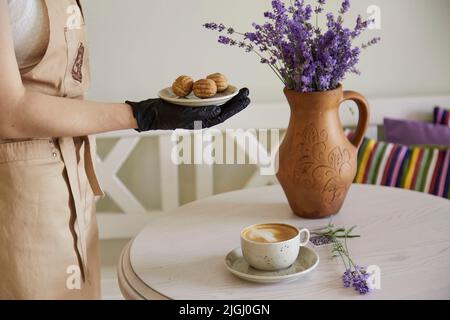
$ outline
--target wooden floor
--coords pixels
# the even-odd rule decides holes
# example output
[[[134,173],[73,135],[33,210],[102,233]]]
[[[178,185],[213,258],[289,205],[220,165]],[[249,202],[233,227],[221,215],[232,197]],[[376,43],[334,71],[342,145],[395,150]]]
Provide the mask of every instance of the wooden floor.
[[[123,298],[118,285],[117,276],[117,263],[119,259],[120,254],[124,246],[128,243],[129,239],[120,239],[116,240],[101,240],[102,269],[102,300],[122,300]]]

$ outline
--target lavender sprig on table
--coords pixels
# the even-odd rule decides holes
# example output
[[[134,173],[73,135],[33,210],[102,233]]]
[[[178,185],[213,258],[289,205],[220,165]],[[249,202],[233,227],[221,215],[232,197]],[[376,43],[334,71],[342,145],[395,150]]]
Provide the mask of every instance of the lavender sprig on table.
[[[337,228],[330,222],[327,226],[310,232],[321,240],[318,242],[326,242],[326,239],[332,243],[332,249],[333,257],[340,257],[344,265],[346,270],[343,275],[342,278],[343,285],[347,288],[352,287],[361,294],[366,294],[371,291],[368,283],[369,275],[365,267],[356,265],[351,258],[350,255],[347,244],[347,239],[352,238],[360,237],[360,235],[351,234],[356,227],[355,225],[349,229],[341,228]],[[339,239],[345,239],[342,241]]]
[[[319,22],[327,0],[318,0],[315,8],[301,0],[290,1],[290,6],[286,6],[282,0],[272,0],[272,10],[264,13],[266,20],[263,24],[253,23],[254,31],[245,33],[237,32],[234,28],[228,27],[223,24],[211,23],[204,24],[205,28],[227,34],[219,36],[219,43],[230,46],[243,48],[246,52],[252,52],[258,55],[261,63],[267,64],[288,89],[304,92],[324,91],[335,89],[348,73],[360,74],[356,67],[361,51],[379,42],[380,38],[376,37],[360,46],[353,46],[353,41],[365,31],[371,21],[362,19],[360,15],[352,28],[344,27],[344,17],[350,7],[350,0],[343,0],[337,17],[332,13],[325,14],[326,30],[319,29]],[[232,37],[239,36],[239,41]]]

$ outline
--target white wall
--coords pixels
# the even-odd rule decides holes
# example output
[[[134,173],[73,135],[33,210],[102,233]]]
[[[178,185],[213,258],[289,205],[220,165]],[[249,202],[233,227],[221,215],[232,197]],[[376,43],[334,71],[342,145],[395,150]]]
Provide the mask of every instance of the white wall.
[[[273,74],[254,57],[235,48],[223,47],[217,43],[217,34],[202,28],[202,24],[209,21],[223,22],[243,31],[250,30],[252,21],[261,22],[262,12],[270,6],[270,0],[84,0],[83,2],[90,40],[93,80],[89,98],[97,100],[110,101],[138,100],[156,96],[158,89],[170,85],[179,74],[189,74],[197,78],[219,71],[227,74],[235,85],[250,87],[254,108],[258,107],[257,102],[284,101],[281,84]],[[363,54],[360,66],[362,77],[350,76],[344,84],[346,88],[356,90],[370,97],[407,96],[450,93],[450,0],[353,0],[351,14],[365,13],[368,6],[374,4],[380,6],[382,15],[382,30],[368,32],[366,39],[378,35],[382,37],[381,44]],[[158,163],[159,153],[156,141],[149,138],[142,141],[121,169],[118,175],[147,209],[156,209],[160,208],[159,171]],[[214,166],[215,193],[241,188],[245,181],[257,169],[249,166]],[[194,167],[184,165],[180,170],[180,202],[185,203],[195,199]],[[106,197],[99,204],[99,211],[121,211]],[[116,141],[99,141],[99,153],[104,156]],[[336,7],[341,1],[327,0]]]
[[[237,86],[249,86],[254,103],[251,108],[260,108],[257,102],[284,101],[281,85],[273,74],[255,58],[237,49],[222,47],[217,42],[217,34],[201,28],[204,22],[215,21],[229,24],[240,30],[248,31],[253,21],[260,22],[262,13],[270,4],[270,0],[83,0],[90,40],[93,80],[89,98],[96,100],[115,101],[136,100],[154,97],[160,88],[170,85],[174,78],[183,73],[199,78],[216,71],[226,73]],[[383,38],[380,45],[364,53],[360,66],[363,75],[359,77],[350,77],[344,84],[346,88],[356,90],[370,97],[403,96],[450,93],[450,35],[450,0],[353,0],[352,16],[359,12],[364,13],[369,5],[375,4],[380,6],[382,11],[382,30],[368,33],[367,38],[378,35]],[[118,176],[142,205],[149,210],[161,210],[160,170],[159,163],[160,155],[157,140],[153,138],[143,138],[120,170]],[[257,169],[254,165],[214,165],[213,169],[214,177],[214,194],[242,188]],[[182,204],[195,200],[196,180],[195,168],[191,165],[184,165],[179,167],[179,199]],[[118,258],[111,248],[118,245],[103,241],[104,262],[109,266],[103,274],[109,275]],[[108,196],[100,201],[97,206],[99,212],[118,212],[122,211]],[[115,139],[101,139],[98,144],[100,157],[104,157],[114,145]],[[109,234],[108,225],[99,220],[100,229]],[[336,7],[341,1],[329,0]],[[126,242],[119,242],[119,248]]]
[[[91,51],[93,82],[89,98],[116,101],[154,97],[159,89],[170,84],[180,74],[190,74],[197,78],[202,77],[209,73],[219,71],[228,75],[235,84],[249,86],[254,101],[269,101],[282,99],[282,86],[273,74],[254,57],[234,48],[221,47],[216,41],[217,34],[201,27],[204,22],[215,21],[229,24],[240,30],[247,31],[253,21],[262,22],[262,13],[270,4],[270,0],[85,0],[83,4],[88,25]],[[450,0],[353,0],[351,14],[364,13],[369,5],[376,4],[382,8],[382,29],[378,31],[369,31],[368,36],[380,35],[383,41],[379,46],[363,53],[360,68],[363,73],[361,77],[351,76],[344,83],[345,87],[357,90],[368,96],[394,96],[450,93]],[[336,5],[341,1],[328,0]]]

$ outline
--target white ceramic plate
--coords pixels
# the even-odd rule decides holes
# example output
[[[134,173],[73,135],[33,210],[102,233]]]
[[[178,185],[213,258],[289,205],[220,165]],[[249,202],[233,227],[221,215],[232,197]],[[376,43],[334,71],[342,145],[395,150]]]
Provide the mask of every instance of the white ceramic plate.
[[[229,252],[225,259],[226,268],[232,273],[238,277],[248,281],[260,283],[290,282],[296,280],[315,269],[319,263],[319,256],[314,250],[308,247],[301,247],[299,255],[295,263],[289,268],[272,272],[262,271],[255,269],[248,265],[244,258],[240,247]]]
[[[216,106],[223,105],[237,95],[239,91],[235,86],[230,85],[227,90],[221,93],[216,94],[213,98],[203,99],[197,97],[192,93],[186,97],[181,98],[175,95],[171,87],[166,88],[158,92],[158,96],[162,99],[168,102],[178,105],[190,107]]]

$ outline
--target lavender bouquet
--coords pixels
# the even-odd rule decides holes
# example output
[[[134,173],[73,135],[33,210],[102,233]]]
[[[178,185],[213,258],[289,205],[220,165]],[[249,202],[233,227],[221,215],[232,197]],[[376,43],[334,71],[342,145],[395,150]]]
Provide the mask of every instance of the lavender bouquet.
[[[371,21],[358,17],[352,29],[344,27],[344,17],[350,7],[350,0],[343,0],[337,17],[332,13],[325,14],[327,30],[321,30],[318,25],[326,0],[318,0],[314,8],[302,0],[291,1],[287,8],[282,0],[272,0],[272,10],[264,13],[266,20],[264,24],[253,24],[254,31],[245,33],[238,32],[234,29],[218,23],[204,23],[205,28],[227,34],[219,36],[219,43],[230,46],[236,46],[246,51],[255,53],[259,56],[261,63],[268,65],[288,89],[304,92],[326,91],[336,89],[347,73],[360,73],[356,68],[361,51],[377,43],[381,39],[377,37],[360,46],[353,46],[353,42],[368,26]],[[235,39],[239,35],[240,39]]]
[[[339,257],[345,267],[345,271],[342,277],[342,282],[345,288],[353,287],[358,292],[363,295],[371,292],[371,288],[369,285],[369,279],[370,275],[367,271],[367,267],[356,265],[350,255],[346,239],[357,238],[361,236],[353,234],[352,233],[356,226],[354,226],[349,229],[341,228],[337,228],[330,222],[328,225],[322,228],[312,231],[313,236],[310,241],[316,245],[328,244],[328,243],[332,244],[332,250],[333,258]],[[345,239],[342,241],[339,239]]]

